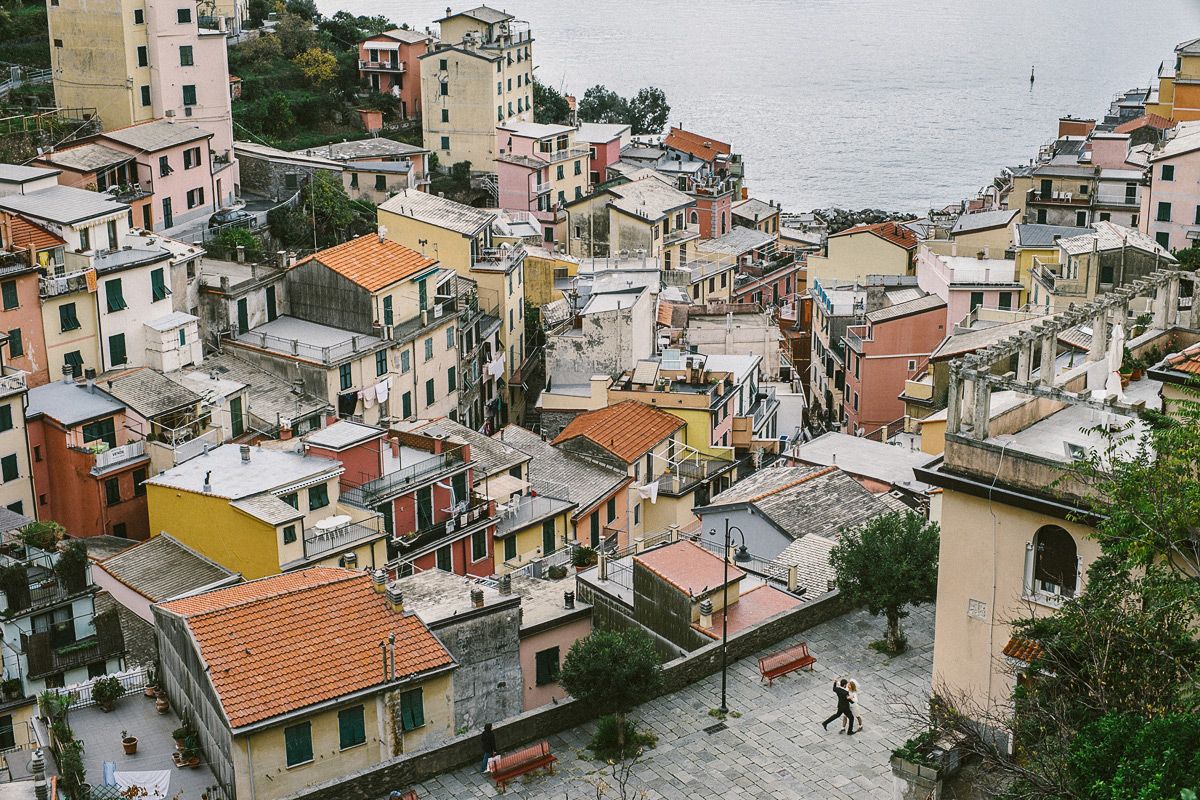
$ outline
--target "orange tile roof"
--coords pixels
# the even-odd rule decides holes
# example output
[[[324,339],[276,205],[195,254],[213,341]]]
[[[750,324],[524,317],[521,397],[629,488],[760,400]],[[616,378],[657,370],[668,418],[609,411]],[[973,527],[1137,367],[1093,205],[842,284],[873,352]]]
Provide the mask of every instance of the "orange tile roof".
[[[580,436],[585,437],[627,463],[631,463],[649,451],[685,424],[681,419],[670,414],[634,400],[627,400],[615,405],[580,414],[569,423],[551,444],[557,445]]]
[[[161,604],[160,608],[185,618],[231,727],[235,729],[381,684],[382,668],[379,642],[396,633],[396,678],[409,676],[454,663],[448,651],[414,614],[401,615],[390,610],[383,595],[374,590],[371,577],[364,572],[323,566],[257,580]]]
[[[673,126],[662,144],[668,147],[682,151],[705,161],[712,161],[717,155],[728,155],[731,151],[731,145],[714,139]]]
[[[1174,127],[1176,123],[1169,119],[1156,114],[1147,114],[1132,120],[1128,121],[1117,126],[1113,129],[1115,133],[1131,133],[1144,127],[1151,127],[1161,130],[1166,130]]]
[[[377,234],[369,234],[315,253],[299,262],[297,266],[312,261],[316,261],[369,291],[373,292],[436,265],[438,260],[428,258],[413,250],[387,239],[381,239]]]
[[[1019,638],[1014,637],[1010,639],[1003,649],[1003,654],[1007,657],[1029,663],[1041,655],[1043,649],[1040,643],[1034,640]]]
[[[753,626],[780,612],[799,606],[803,601],[794,595],[765,584],[762,584],[740,593],[737,601],[730,604],[728,617],[730,634]],[[707,630],[695,623],[692,627],[701,633],[714,639],[721,639],[725,620],[722,611],[718,610],[713,614],[713,626]]]
[[[65,240],[53,233],[20,216],[15,215],[10,218],[9,230],[10,234],[10,245],[24,249],[32,245],[35,252],[62,246],[66,244]]]
[[[634,557],[635,561],[690,597],[696,597],[708,591],[720,588],[723,584],[725,565],[720,556],[691,541],[684,540],[641,553]],[[746,575],[737,565],[730,564],[728,575],[730,583],[738,581]]]
[[[1166,359],[1166,366],[1173,370],[1193,374],[1200,375],[1200,344],[1196,344],[1178,353],[1168,355]]]
[[[857,226],[841,231],[831,236],[841,236],[864,232],[869,232],[892,243],[907,249],[914,249],[917,244],[917,237],[914,231],[897,222],[882,222],[884,223],[866,224]]]

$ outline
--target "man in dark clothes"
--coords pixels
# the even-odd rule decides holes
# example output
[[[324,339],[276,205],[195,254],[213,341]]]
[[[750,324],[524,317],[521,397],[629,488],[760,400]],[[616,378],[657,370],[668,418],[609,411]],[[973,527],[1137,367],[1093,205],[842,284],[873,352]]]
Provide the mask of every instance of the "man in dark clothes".
[[[837,698],[837,711],[833,715],[823,722],[823,727],[827,730],[830,723],[834,721],[839,717],[846,716],[849,721],[849,726],[848,735],[855,735],[854,718],[849,701],[849,693],[847,687],[848,680],[844,678],[839,680],[834,679],[833,690]]]
[[[488,762],[496,753],[496,741],[491,722],[484,725],[481,737],[481,745],[483,756],[481,772],[487,773]]]

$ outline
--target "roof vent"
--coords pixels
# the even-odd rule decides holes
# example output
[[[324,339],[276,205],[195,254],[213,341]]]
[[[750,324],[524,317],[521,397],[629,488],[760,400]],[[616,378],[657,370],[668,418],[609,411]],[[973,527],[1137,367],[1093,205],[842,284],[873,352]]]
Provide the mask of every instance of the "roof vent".
[[[242,463],[249,463],[251,459],[250,446],[248,445],[241,445],[240,448],[241,459]]]

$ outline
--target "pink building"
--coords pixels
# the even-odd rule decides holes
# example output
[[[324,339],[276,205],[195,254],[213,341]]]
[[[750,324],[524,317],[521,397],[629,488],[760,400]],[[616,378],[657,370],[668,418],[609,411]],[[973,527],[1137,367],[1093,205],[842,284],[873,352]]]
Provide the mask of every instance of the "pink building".
[[[1149,167],[1150,185],[1142,194],[1141,213],[1142,230],[1164,248],[1175,251],[1194,246],[1200,238],[1200,121],[1179,122],[1172,137],[1160,145],[1151,155]]]
[[[582,198],[590,184],[588,176],[589,148],[576,144],[576,129],[569,126],[513,121],[497,126],[496,133],[500,155],[495,160],[499,190],[499,206],[505,210],[530,212],[541,224],[545,241],[553,241],[553,225],[564,217],[561,205]]]
[[[359,77],[376,92],[391,94],[399,100],[401,117],[407,119],[419,116],[421,112],[421,97],[419,57],[427,52],[433,40],[433,34],[400,28],[385,32],[369,38],[360,43],[358,58]]]
[[[905,406],[900,397],[907,380],[913,378],[928,366],[928,357],[947,335],[946,302],[933,293],[868,313],[863,324],[848,327],[845,336],[847,366],[843,401],[848,434],[868,433],[905,416]]]
[[[575,138],[577,142],[590,148],[589,180],[592,185],[608,182],[609,178],[607,171],[608,167],[620,160],[622,147],[629,143],[631,136],[631,129],[629,125],[601,123],[579,123]]]
[[[978,256],[940,255],[923,246],[919,246],[916,258],[916,275],[920,289],[942,298],[947,307],[947,319],[951,325],[961,320],[973,309],[981,306],[990,309],[1014,310],[1019,307],[1022,284],[1018,282],[1014,260],[989,258]]]
[[[1103,132],[1094,132],[1089,140],[1092,164],[1103,169],[1121,169],[1129,167],[1127,160],[1131,135],[1127,133]]]

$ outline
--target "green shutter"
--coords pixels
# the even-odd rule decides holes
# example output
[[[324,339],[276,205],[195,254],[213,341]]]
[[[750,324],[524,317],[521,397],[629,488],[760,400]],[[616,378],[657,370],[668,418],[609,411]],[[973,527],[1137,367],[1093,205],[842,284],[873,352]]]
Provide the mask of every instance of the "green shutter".
[[[536,685],[543,685],[558,681],[560,652],[557,646],[537,653],[535,657],[536,673]]]
[[[341,749],[346,749],[366,742],[364,715],[364,707],[360,705],[350,708],[341,710],[338,714],[340,743]]]
[[[109,337],[110,363],[115,366],[127,363],[127,359],[124,334],[116,334]]]
[[[171,294],[170,290],[166,287],[164,272],[163,268],[159,268],[151,271],[152,295],[154,301],[159,301],[164,299]]]
[[[448,382],[448,391],[454,391],[456,388],[456,368],[452,366],[448,368],[447,376]]]
[[[420,687],[401,694],[401,718],[403,730],[408,731],[422,727],[425,723],[423,713],[423,691]]]
[[[19,478],[18,469],[17,456],[13,454],[2,457],[4,458],[0,459],[0,472],[3,482],[8,482]]]
[[[19,304],[17,285],[14,280],[5,281],[1,284],[3,300],[3,308],[7,310],[17,308]]]
[[[426,381],[426,393],[427,405],[432,405],[435,401],[435,386],[433,378]]]
[[[123,297],[121,278],[116,278],[105,282],[105,290],[107,311],[111,313],[126,309],[127,305]]]
[[[284,728],[286,756],[286,762],[289,767],[311,761],[313,757],[311,735],[311,724],[306,722]]]
[[[81,325],[77,316],[75,303],[66,303],[59,307],[60,321],[60,330],[64,332],[80,329]]]
[[[11,405],[0,406],[0,431],[12,430],[13,426],[12,408]]]
[[[516,547],[516,538],[514,535],[504,539],[504,560],[509,561],[515,559],[517,554]]]
[[[10,357],[19,357],[23,355],[23,341],[21,329],[17,328],[8,331],[8,349]]]
[[[328,484],[319,484],[311,487],[308,491],[310,510],[320,509],[329,505]]]

